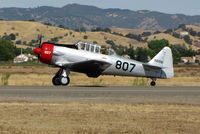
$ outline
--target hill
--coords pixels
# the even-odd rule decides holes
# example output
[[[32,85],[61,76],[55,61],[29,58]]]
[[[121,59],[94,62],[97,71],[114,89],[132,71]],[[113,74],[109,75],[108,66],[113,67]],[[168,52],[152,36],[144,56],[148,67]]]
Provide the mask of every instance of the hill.
[[[15,37],[13,41],[17,46],[22,48],[31,47],[35,47],[36,44],[38,44],[38,35],[43,35],[43,42],[55,42],[65,44],[72,44],[80,40],[88,41],[89,42],[94,42],[106,46],[111,46],[110,41],[114,42],[115,45],[120,46],[124,46],[129,47],[131,44],[134,48],[141,47],[147,47],[147,41],[164,39],[168,40],[170,44],[175,45],[183,45],[189,48],[196,50],[200,48],[200,26],[187,25],[175,29],[163,30],[162,31],[144,30],[130,29],[114,27],[110,28],[111,32],[96,31],[90,32],[92,31],[76,32],[76,31],[58,27],[42,24],[37,22],[25,21],[0,21],[0,37],[7,36],[14,34]],[[185,36],[181,36],[181,34],[186,32],[189,39],[185,40]],[[131,36],[126,36],[129,35]]]
[[[125,37],[119,36],[104,32],[88,32],[90,31],[84,32],[74,32],[76,31],[61,28],[42,24],[37,22],[23,21],[0,21],[0,36],[2,37],[6,35],[14,34],[17,38],[13,41],[20,47],[25,47],[19,44],[23,44],[27,46],[33,46],[38,43],[38,35],[42,35],[44,36],[43,41],[58,41],[58,43],[62,43],[64,44],[77,42],[78,40],[82,40],[92,42],[96,42],[102,45],[109,46],[111,46],[105,41],[111,40],[117,45],[129,46],[130,44],[136,48],[137,47],[146,47],[148,43],[139,42],[133,39],[130,39]]]
[[[44,7],[32,8],[0,8],[0,19],[11,21],[17,21],[32,20],[43,23],[49,23],[57,26],[61,25],[69,28],[74,29],[83,27],[87,29],[91,29],[97,27],[113,27],[111,26],[126,28],[145,30],[157,30],[173,28],[177,27],[180,24],[191,24],[200,25],[200,16],[189,16],[181,14],[168,14],[152,11],[145,10],[137,11],[126,10],[118,9],[103,9],[92,6],[74,4],[70,4],[61,8],[42,6]]]
[[[142,39],[146,41],[144,42],[148,42],[152,40],[157,40],[164,39],[168,40],[170,44],[175,45],[183,45],[187,47],[187,48],[191,48],[195,50],[196,50],[200,49],[200,26],[190,25],[184,25],[183,24],[184,28],[180,27],[174,29],[162,30],[158,31],[150,30],[144,30],[130,29],[114,27],[111,27],[111,31],[114,33],[117,33],[122,35],[125,36],[130,33],[134,35],[141,36]],[[188,36],[189,39],[187,39],[192,41],[188,42],[185,38],[185,36]],[[184,33],[186,33],[186,35],[181,35]]]
[[[124,35],[129,34],[129,33],[138,35],[143,33],[144,32],[156,32],[153,30],[145,30],[133,29],[123,28],[115,27],[111,27],[112,32],[119,33]]]

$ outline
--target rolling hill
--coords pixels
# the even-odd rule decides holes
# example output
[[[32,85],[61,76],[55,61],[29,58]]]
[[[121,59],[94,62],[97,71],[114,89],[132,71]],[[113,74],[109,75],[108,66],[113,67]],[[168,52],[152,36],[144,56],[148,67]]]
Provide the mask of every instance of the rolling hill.
[[[84,32],[74,32],[76,31],[61,28],[42,24],[37,22],[23,21],[0,21],[0,36],[2,37],[5,35],[15,34],[17,38],[13,41],[18,43],[16,44],[21,47],[25,47],[21,45],[17,42],[21,42],[21,44],[25,44],[28,45],[31,41],[33,45],[37,44],[38,36],[38,35],[42,35],[44,36],[43,41],[50,41],[54,39],[59,39],[58,43],[68,44],[74,43],[80,40],[82,40],[92,42],[96,42],[102,45],[109,46],[111,46],[105,41],[110,40],[112,40],[117,45],[127,46],[127,48],[130,44],[136,48],[137,47],[146,47],[148,43],[145,43],[139,42],[133,39],[130,39],[125,37],[119,36],[104,32],[88,32],[90,31]]]
[[[108,42],[108,41],[112,41],[118,46],[124,46],[129,47],[130,45],[134,47],[134,48],[141,47],[147,47],[147,42],[153,40],[157,40],[164,39],[168,40],[170,44],[174,45],[178,45],[176,44],[187,46],[187,48],[191,48],[195,50],[197,50],[200,48],[199,43],[200,45],[200,37],[198,36],[193,36],[189,34],[187,35],[193,40],[192,44],[188,44],[184,39],[183,37],[176,38],[173,34],[174,33],[180,34],[182,32],[187,32],[179,28],[173,29],[170,33],[166,33],[166,31],[160,31],[160,33],[155,33],[156,31],[151,30],[147,30],[127,29],[114,27],[110,28],[112,33],[99,31],[97,32],[86,31],[84,32],[76,32],[76,31],[43,24],[37,22],[25,21],[0,21],[0,37],[6,36],[7,35],[14,34],[16,38],[12,41],[17,45],[17,47],[27,48],[25,47],[34,47],[34,45],[38,44],[38,35],[42,35],[43,37],[43,42],[56,42],[64,44],[72,44],[80,40],[88,41],[89,42],[93,42],[106,46],[111,46]],[[129,33],[141,36],[143,40],[147,40],[145,41],[139,41],[135,39],[126,37],[124,36]],[[200,32],[200,27],[191,25],[186,25],[186,28],[195,30],[197,33]],[[146,32],[151,34],[147,36],[142,36]]]
[[[49,7],[45,6],[36,8],[0,8],[0,19],[11,21],[23,21],[32,20],[43,23],[49,23],[57,26],[61,25],[68,28],[73,29],[79,28],[83,27],[87,29],[91,29],[97,27],[110,27],[114,26],[117,27],[134,29],[147,30],[156,30],[176,28],[180,24],[191,24],[200,25],[200,16],[189,16],[181,14],[167,14],[154,11],[143,10],[139,11],[134,11],[122,9],[102,9],[97,7],[84,5],[73,4],[69,4],[61,8],[53,7]]]

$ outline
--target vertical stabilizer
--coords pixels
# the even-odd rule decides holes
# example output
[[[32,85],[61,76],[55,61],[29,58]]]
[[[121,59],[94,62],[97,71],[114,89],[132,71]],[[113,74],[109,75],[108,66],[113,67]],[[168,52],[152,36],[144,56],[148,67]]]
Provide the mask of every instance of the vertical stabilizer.
[[[148,65],[160,68],[164,72],[161,77],[166,78],[172,78],[174,76],[173,61],[172,52],[170,48],[168,47],[164,47],[149,63],[148,61]]]

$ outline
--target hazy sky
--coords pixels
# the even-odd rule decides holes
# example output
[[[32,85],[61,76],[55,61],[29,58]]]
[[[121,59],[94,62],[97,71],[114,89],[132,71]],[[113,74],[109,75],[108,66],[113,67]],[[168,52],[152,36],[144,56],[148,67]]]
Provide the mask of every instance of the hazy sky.
[[[80,4],[89,5],[93,5],[102,8],[118,8],[134,10],[134,11],[139,10],[145,10],[158,11],[166,13],[180,13],[188,15],[200,15],[200,0],[0,0],[0,8],[5,7],[29,7],[48,6],[61,7],[67,4],[77,3]]]

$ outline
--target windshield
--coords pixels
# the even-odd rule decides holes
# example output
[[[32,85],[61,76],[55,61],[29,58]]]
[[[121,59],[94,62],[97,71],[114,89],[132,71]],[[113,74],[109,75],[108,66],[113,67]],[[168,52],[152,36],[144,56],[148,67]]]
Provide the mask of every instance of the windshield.
[[[116,54],[114,50],[110,48],[103,46],[102,46],[98,44],[91,43],[89,42],[80,41],[76,43],[76,47],[77,46],[79,50],[82,50],[94,53],[100,53],[106,55],[114,55]]]

